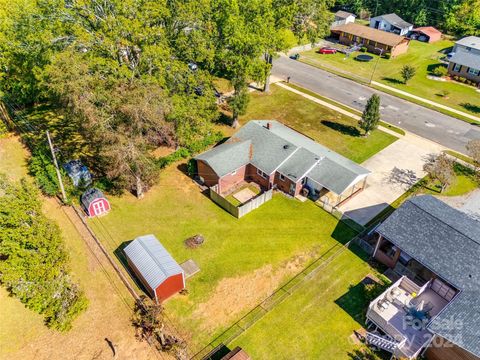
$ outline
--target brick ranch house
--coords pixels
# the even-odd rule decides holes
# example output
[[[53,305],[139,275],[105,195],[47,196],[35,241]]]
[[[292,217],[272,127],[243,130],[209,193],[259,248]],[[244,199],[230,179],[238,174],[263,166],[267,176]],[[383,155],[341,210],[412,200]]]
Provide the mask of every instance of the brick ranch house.
[[[308,189],[308,195],[322,200],[332,206],[336,206],[364,188],[369,171],[355,163],[319,144],[308,137],[277,121],[271,120],[252,120],[246,124],[227,141],[195,157],[197,163],[198,175],[203,183],[210,187],[217,184],[219,193],[226,194],[244,181],[253,181],[263,189],[268,190],[274,187],[292,196],[297,196],[304,189]]]
[[[463,77],[476,83],[480,86],[480,37],[470,36],[462,39],[456,42],[452,52],[453,54],[449,60],[448,69],[448,73],[452,76],[456,76]]]
[[[355,23],[350,23],[338,26],[331,29],[332,34],[339,36],[339,42],[345,45],[353,45],[353,44],[365,46],[369,52],[379,54],[381,48],[382,54],[390,54],[391,57],[395,57],[408,51],[409,42],[410,40],[402,36],[392,33],[372,28]]]
[[[398,280],[370,304],[367,314],[367,324],[373,324],[378,333],[367,333],[367,341],[392,353],[398,358],[414,359],[423,354],[429,360],[480,360],[480,222],[457,210],[430,195],[412,197],[407,201],[376,229],[373,257],[390,268],[399,276]]]

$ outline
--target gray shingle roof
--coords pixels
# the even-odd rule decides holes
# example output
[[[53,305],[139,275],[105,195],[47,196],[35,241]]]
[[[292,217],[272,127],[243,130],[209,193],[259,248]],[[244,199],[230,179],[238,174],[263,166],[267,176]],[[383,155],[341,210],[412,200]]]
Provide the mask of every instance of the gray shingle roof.
[[[349,16],[353,16],[356,17],[356,15],[352,13],[346,11],[340,10],[334,14],[335,17],[345,19],[349,17]]]
[[[465,37],[457,41],[456,44],[461,45],[472,48],[480,50],[480,37],[474,36],[467,36],[469,37]]]
[[[337,194],[342,194],[358,177],[362,175],[354,172],[347,168],[342,166],[327,158],[326,158],[316,165],[308,175],[308,177],[331,191],[335,192]],[[362,174],[366,175],[367,173]]]
[[[226,142],[213,148],[210,150],[195,157],[196,160],[201,160],[207,163],[215,172],[220,177],[221,177],[249,163],[250,157],[249,159],[251,140],[244,140],[246,141],[234,142]]]
[[[245,164],[249,163],[268,174],[278,171],[295,182],[299,181],[305,175],[310,176],[309,170],[314,169],[315,165],[325,163],[314,172],[317,179],[321,170],[328,171],[331,175],[324,174],[324,183],[318,181],[321,185],[338,194],[342,193],[352,182],[360,176],[366,175],[370,172],[359,165],[321,145],[304,135],[274,120],[252,120],[246,124],[225,143],[196,157],[197,159],[206,161],[218,175],[222,176],[238,168],[238,164]],[[248,143],[251,147],[241,147],[237,144]],[[267,124],[270,124],[270,129],[267,129]],[[235,162],[235,168],[230,164]]]
[[[321,157],[303,148],[298,148],[292,156],[285,161],[278,169],[278,173],[279,172],[287,177],[291,180],[295,182],[299,181],[316,163],[321,160]]]
[[[394,13],[390,13],[392,14],[387,14],[378,16],[373,18],[374,19],[380,18],[394,26],[399,28],[402,29],[407,28],[413,26],[413,25],[407,22]]]
[[[461,65],[466,66],[470,68],[480,69],[480,54],[476,54],[465,50],[461,48],[457,48],[455,54],[450,58],[450,62]]]
[[[93,201],[100,198],[105,198],[105,197],[102,191],[96,188],[92,187],[85,191],[81,196],[81,203],[85,209],[88,209],[92,201]]]
[[[141,236],[132,241],[129,245],[125,247],[124,252],[128,258],[138,270],[149,286],[154,290],[165,280],[172,275],[183,274],[183,270],[159,241],[155,236],[150,234],[150,235]]]
[[[451,207],[439,200],[431,196],[417,196],[407,201],[388,218],[377,230],[382,235],[401,249],[429,268],[439,276],[461,290],[460,294],[432,322],[428,328],[450,341],[479,356],[480,352],[480,271],[479,261],[480,257],[480,223],[467,215]],[[462,326],[446,327],[444,321],[453,319],[462,321]]]

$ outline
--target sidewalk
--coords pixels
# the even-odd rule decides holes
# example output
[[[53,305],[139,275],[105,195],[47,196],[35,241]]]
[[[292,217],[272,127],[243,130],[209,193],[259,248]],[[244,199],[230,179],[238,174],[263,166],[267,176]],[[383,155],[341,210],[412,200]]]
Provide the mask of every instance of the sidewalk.
[[[381,83],[376,81],[372,81],[371,84],[388,90],[402,95],[422,102],[441,109],[449,111],[449,112],[457,114],[473,120],[480,122],[480,117],[475,116],[458,110],[452,108],[423,98],[395,88]]]
[[[310,95],[298,90],[291,87],[286,84],[282,83],[280,79],[275,79],[275,84],[287,90],[297,94],[310,100],[321,105],[329,108],[342,114],[350,117],[356,120],[360,120],[361,118],[360,116],[352,112],[350,112],[344,109]],[[401,137],[401,135],[389,129],[382,126],[377,127],[382,131],[399,138]]]

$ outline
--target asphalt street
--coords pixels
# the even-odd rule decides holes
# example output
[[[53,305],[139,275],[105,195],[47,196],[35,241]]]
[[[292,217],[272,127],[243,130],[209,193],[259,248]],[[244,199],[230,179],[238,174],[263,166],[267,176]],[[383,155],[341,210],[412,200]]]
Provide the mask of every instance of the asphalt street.
[[[284,55],[274,60],[272,74],[277,77],[283,79],[290,77],[290,82],[354,108],[362,111],[369,97],[375,92],[381,96],[381,116],[383,121],[396,125],[408,131],[438,143],[446,147],[465,153],[465,146],[470,140],[480,138],[480,126],[475,126],[441,113],[416,104],[376,90],[348,79],[330,73],[301,62],[290,59]]]

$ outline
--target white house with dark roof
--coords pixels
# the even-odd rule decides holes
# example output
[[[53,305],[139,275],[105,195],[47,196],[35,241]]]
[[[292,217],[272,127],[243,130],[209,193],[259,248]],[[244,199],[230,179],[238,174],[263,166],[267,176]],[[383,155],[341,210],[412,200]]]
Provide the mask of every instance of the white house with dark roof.
[[[449,60],[448,71],[450,75],[462,77],[474,82],[480,84],[480,37],[472,36],[468,36],[457,41],[453,49]]]
[[[374,17],[370,19],[370,27],[376,29],[380,30],[394,33],[398,35],[405,36],[413,29],[413,25],[407,22],[394,13],[390,13],[392,14],[387,14]]]
[[[367,321],[370,331],[367,335],[367,341],[390,352],[398,358],[414,359],[424,353],[427,359],[444,360],[453,360],[458,359],[479,360],[480,354],[480,222],[453,208],[432,196],[424,195],[409,199],[376,229],[376,242],[373,257],[393,270],[400,277],[397,281],[371,303],[367,312]]]
[[[274,188],[296,197],[304,188],[312,198],[319,199],[331,206],[336,206],[364,188],[369,171],[361,166],[321,145],[308,137],[277,121],[271,120],[252,120],[246,124],[226,142],[195,157],[197,163],[198,175],[204,183],[210,187],[217,186],[219,194],[227,194],[244,182],[254,182],[266,190]]]

